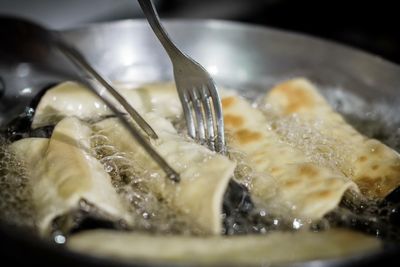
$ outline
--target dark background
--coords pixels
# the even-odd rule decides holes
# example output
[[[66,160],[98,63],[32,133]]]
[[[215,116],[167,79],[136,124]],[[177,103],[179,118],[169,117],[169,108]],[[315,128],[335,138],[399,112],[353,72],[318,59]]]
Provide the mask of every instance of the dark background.
[[[197,1],[171,0],[161,5],[162,13],[169,17],[201,17],[220,18],[260,24],[272,27],[305,33],[336,41],[360,48],[382,56],[392,61],[400,63],[400,31],[399,10],[396,6],[397,1],[361,1],[299,0],[283,0],[227,1]]]
[[[208,18],[232,20],[260,24],[272,27],[305,33],[344,43],[379,55],[394,62],[400,63],[400,55],[399,10],[396,6],[397,1],[376,1],[307,0],[159,0],[155,0],[160,14],[162,18]],[[57,29],[76,26],[83,23],[142,17],[139,7],[135,0],[0,0],[0,13],[15,14],[35,19],[48,26]]]

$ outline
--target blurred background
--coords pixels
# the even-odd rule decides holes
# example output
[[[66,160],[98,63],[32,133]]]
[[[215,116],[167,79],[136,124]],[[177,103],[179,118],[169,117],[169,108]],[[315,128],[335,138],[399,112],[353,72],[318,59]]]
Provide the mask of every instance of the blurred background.
[[[396,6],[397,1],[356,1],[352,0],[344,1],[338,0],[334,1],[328,0],[323,1],[307,0],[193,0],[155,0],[157,7],[162,18],[208,18],[230,20],[252,23],[283,29],[305,33],[344,43],[379,55],[394,62],[400,63],[400,32],[398,28],[398,14]],[[10,14],[28,17],[55,29],[66,28],[85,23],[143,17],[136,0],[13,0],[0,0],[0,14]]]

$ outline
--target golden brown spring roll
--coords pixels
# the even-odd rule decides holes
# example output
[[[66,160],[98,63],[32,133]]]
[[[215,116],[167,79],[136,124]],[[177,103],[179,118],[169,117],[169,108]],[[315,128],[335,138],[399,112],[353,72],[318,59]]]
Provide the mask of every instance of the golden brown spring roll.
[[[230,92],[224,92],[222,100],[225,127],[228,133],[228,144],[235,151],[243,152],[245,160],[254,170],[263,175],[254,177],[252,181],[239,181],[247,185],[252,195],[258,198],[274,212],[287,216],[289,214],[297,218],[308,219],[319,219],[336,207],[348,189],[358,190],[356,185],[342,174],[308,160],[303,152],[282,141],[278,135],[272,128],[261,110],[254,108],[247,100]]]
[[[295,116],[299,120],[306,125],[309,129],[321,135],[324,139],[325,143],[311,147],[303,147],[303,149],[314,149],[311,152],[326,158],[327,154],[332,160],[336,162],[336,168],[356,183],[364,195],[370,198],[383,198],[400,185],[400,155],[395,151],[377,140],[368,138],[360,133],[347,123],[342,116],[335,111],[313,85],[307,80],[302,78],[298,78],[281,83],[274,87],[265,97],[265,104],[274,112],[283,117]],[[328,155],[327,150],[332,152]]]

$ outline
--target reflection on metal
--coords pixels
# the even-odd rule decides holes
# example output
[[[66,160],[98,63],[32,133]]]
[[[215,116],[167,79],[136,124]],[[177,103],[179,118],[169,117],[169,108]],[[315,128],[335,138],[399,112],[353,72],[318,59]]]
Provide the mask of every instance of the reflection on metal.
[[[16,75],[21,78],[27,77],[30,73],[31,72],[31,68],[29,64],[27,63],[20,63],[16,68]]]

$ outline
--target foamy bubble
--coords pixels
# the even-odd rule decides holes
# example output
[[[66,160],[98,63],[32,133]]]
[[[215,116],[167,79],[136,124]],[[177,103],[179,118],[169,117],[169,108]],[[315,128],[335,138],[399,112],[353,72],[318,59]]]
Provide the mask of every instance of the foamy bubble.
[[[23,165],[8,149],[9,142],[8,142],[0,136],[0,213],[3,219],[9,223],[14,225],[36,229],[34,208],[32,204],[31,195],[31,184],[29,183],[28,172]]]

